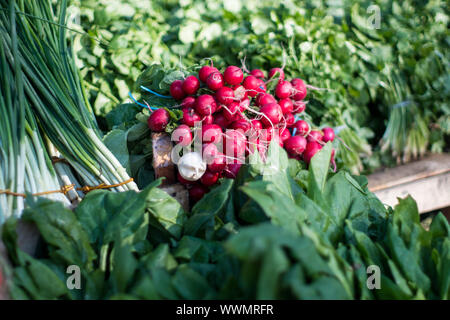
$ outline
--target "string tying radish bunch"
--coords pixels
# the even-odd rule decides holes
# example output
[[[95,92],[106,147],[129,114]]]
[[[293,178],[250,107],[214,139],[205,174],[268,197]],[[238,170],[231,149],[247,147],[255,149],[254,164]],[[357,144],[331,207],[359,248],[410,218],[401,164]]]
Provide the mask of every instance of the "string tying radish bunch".
[[[316,89],[298,78],[287,79],[282,67],[270,69],[266,79],[264,71],[259,69],[247,70],[244,60],[242,68],[235,66],[229,66],[222,72],[211,65],[202,66],[196,75],[190,75],[183,80],[174,80],[170,86],[170,95],[178,101],[183,113],[180,125],[173,131],[172,140],[184,148],[192,144],[196,137],[201,139],[202,147],[201,153],[189,151],[178,160],[178,180],[189,187],[189,193],[192,201],[198,201],[221,177],[235,178],[248,155],[256,151],[264,158],[270,142],[276,140],[287,152],[289,157],[309,163],[311,159],[325,144],[335,139],[335,134],[332,128],[327,128],[311,130],[310,124],[304,119],[298,117],[305,111],[307,104],[305,100],[309,89]],[[169,114],[163,108],[152,112],[148,122],[151,131],[163,131],[170,120]],[[335,169],[334,150],[331,162]],[[201,129],[196,127],[201,123]]]

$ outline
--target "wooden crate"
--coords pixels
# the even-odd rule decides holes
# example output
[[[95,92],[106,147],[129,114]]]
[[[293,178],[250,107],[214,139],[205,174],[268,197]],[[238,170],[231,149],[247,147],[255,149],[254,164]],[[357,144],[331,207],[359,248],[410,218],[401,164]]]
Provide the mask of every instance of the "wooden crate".
[[[450,154],[434,154],[422,160],[377,172],[369,176],[369,190],[375,193],[378,198],[384,203],[394,207],[398,202],[397,197],[403,198],[410,194],[416,200],[420,214],[423,213],[445,208],[450,206]]]

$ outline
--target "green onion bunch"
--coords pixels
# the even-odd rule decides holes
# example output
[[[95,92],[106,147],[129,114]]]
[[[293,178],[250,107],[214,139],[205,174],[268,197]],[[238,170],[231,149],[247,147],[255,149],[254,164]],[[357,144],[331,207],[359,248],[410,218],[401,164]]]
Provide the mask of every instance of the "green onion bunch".
[[[0,136],[0,191],[0,225],[10,216],[19,216],[24,207],[24,192],[33,193],[47,191],[60,190],[60,184],[49,157],[42,137],[25,95],[24,90],[24,79],[22,75],[22,67],[19,59],[14,60],[14,64],[9,64],[6,59],[4,43],[0,41]],[[61,201],[70,204],[63,193],[53,193],[46,196],[52,199]],[[17,56],[18,52],[17,37],[12,37],[10,50],[13,56]],[[12,9],[10,17],[14,19],[14,13]],[[14,27],[11,33],[15,33]]]
[[[381,144],[381,150],[385,152],[389,150],[396,159],[398,163],[409,161],[411,158],[415,159],[425,154],[428,145],[430,133],[426,120],[403,78],[399,76],[397,72],[393,71],[387,77],[387,86],[384,96],[385,103],[391,106],[389,112],[389,116]]]

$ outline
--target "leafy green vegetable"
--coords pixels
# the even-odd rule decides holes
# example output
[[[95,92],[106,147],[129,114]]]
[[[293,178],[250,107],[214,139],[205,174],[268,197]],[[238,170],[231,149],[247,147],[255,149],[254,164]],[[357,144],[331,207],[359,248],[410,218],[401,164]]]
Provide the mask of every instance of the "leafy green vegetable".
[[[97,257],[90,244],[90,240],[88,235],[81,225],[75,214],[70,210],[65,208],[63,204],[45,199],[39,199],[35,201],[30,196],[27,200],[28,207],[23,211],[23,220],[35,223],[49,247],[49,254],[53,261],[69,265],[72,264],[82,266],[88,269],[92,268],[91,263]],[[53,212],[53,215],[47,215],[48,212]]]
[[[177,200],[171,197],[165,192],[157,188],[153,188],[146,197],[146,208],[151,216],[151,223],[157,223],[159,227],[167,232],[172,236],[176,238],[180,238],[183,226],[186,219],[186,214]]]
[[[283,149],[274,144],[268,162],[243,166],[236,180],[224,179],[186,214],[177,202],[158,188],[159,179],[140,192],[112,193],[100,190],[89,193],[73,213],[57,203],[42,199],[31,202],[23,217],[37,225],[43,240],[42,251],[36,258],[26,254],[17,247],[16,221],[13,217],[5,223],[1,235],[14,264],[11,294],[16,299],[293,299],[448,299],[450,291],[448,272],[450,264],[450,226],[442,214],[437,215],[427,232],[420,223],[416,204],[411,198],[401,199],[397,207],[387,209],[367,188],[367,180],[344,171],[329,173],[330,147],[325,147],[312,161],[308,175],[298,174],[302,169],[294,162],[288,162]],[[75,292],[64,287],[67,264],[79,264],[82,275],[82,288]],[[380,289],[370,289],[367,285],[369,265],[380,268]],[[277,172],[272,168],[281,163],[288,176],[278,181],[268,176],[264,177],[257,172]]]

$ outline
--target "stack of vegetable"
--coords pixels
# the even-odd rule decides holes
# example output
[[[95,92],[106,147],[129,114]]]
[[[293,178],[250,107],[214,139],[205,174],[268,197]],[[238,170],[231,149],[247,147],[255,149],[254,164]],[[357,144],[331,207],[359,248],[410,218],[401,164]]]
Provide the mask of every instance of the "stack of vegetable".
[[[217,66],[236,65],[245,55],[253,68],[268,69],[282,64],[283,48],[289,53],[285,73],[294,78],[300,78],[319,87],[329,89],[310,93],[307,113],[318,125],[339,128],[340,136],[348,147],[337,150],[337,166],[345,167],[355,173],[400,161],[406,161],[427,151],[440,152],[448,149],[449,127],[449,87],[448,12],[445,1],[358,1],[354,0],[332,1],[284,1],[277,3],[265,0],[199,2],[188,0],[181,2],[154,1],[144,4],[140,1],[99,0],[93,7],[92,2],[79,0],[76,4],[82,28],[90,34],[77,36],[76,45],[81,71],[89,85],[88,95],[95,106],[97,115],[103,116],[118,104],[111,96],[127,99],[127,87],[131,87],[142,70],[155,61],[171,67],[178,65],[181,56],[183,65],[193,65],[205,57],[212,57]],[[380,10],[380,25],[378,29],[371,26],[372,12],[367,11],[370,5],[377,5]]]
[[[420,224],[416,204],[411,198],[403,199],[395,209],[385,207],[367,188],[367,179],[344,171],[330,173],[331,144],[327,144],[312,159],[308,170],[304,169],[301,162],[288,158],[286,152],[273,142],[265,163],[256,158],[254,164],[243,166],[236,179],[224,179],[199,201],[190,212],[185,212],[174,199],[157,187],[161,181],[157,180],[139,193],[132,191],[113,193],[103,190],[91,191],[73,212],[50,200],[29,198],[23,219],[36,225],[43,236],[43,246],[37,257],[32,257],[16,246],[16,219],[11,219],[4,225],[3,238],[14,266],[6,273],[10,279],[10,294],[17,299],[392,299],[448,299],[450,292],[450,226],[442,214],[436,215],[427,232]],[[69,290],[66,285],[69,265],[78,265],[81,271],[81,289]],[[366,284],[375,267],[379,268],[379,287],[372,289]],[[270,170],[272,175],[261,174]]]
[[[267,78],[262,70],[256,69],[250,71],[243,67],[244,71],[236,66],[229,66],[222,72],[211,65],[205,65],[194,75],[172,81],[169,90],[172,97],[181,103],[170,108],[181,107],[183,115],[181,120],[182,124],[173,129],[168,127],[171,118],[168,110],[148,105],[151,113],[148,119],[150,131],[159,132],[169,129],[177,146],[183,148],[183,156],[179,159],[172,159],[178,166],[178,180],[189,187],[191,200],[197,201],[207,192],[209,187],[217,183],[220,177],[235,178],[241,166],[245,161],[245,156],[257,152],[265,158],[270,141],[275,141],[287,151],[290,157],[309,163],[312,157],[328,142],[334,140],[335,136],[333,129],[328,127],[318,130],[311,130],[308,122],[298,118],[305,110],[307,101],[303,101],[307,95],[308,88],[313,88],[298,78],[288,81],[282,68],[274,68],[269,71]],[[143,89],[160,97],[164,96],[142,85]],[[192,128],[198,142],[193,140]],[[197,142],[200,150],[194,150]],[[332,160],[334,165],[334,150]]]
[[[61,195],[53,195],[63,187],[80,188],[80,195],[94,187],[116,185],[115,191],[138,190],[126,171],[102,141],[102,134],[98,127],[95,117],[85,96],[67,44],[64,24],[66,0],[59,7],[59,22],[54,21],[56,14],[50,1],[2,1],[0,16],[0,37],[2,77],[2,99],[0,107],[2,111],[0,144],[2,151],[0,160],[2,164],[2,176],[0,181],[2,209],[7,211],[0,214],[0,219],[13,213],[17,215],[23,208],[21,196],[13,193],[22,194],[26,192],[44,194],[50,191],[54,197],[65,198]],[[75,175],[68,166],[59,166],[60,186],[49,158],[58,155],[59,152],[74,170]]]
[[[12,297],[18,299],[372,299],[448,299],[450,295],[450,225],[441,213],[435,216],[427,231],[421,226],[416,204],[411,198],[401,199],[395,208],[387,208],[367,189],[367,179],[344,170],[330,170],[336,144],[334,135],[361,148],[366,147],[349,128],[324,129],[332,117],[339,124],[351,125],[352,107],[329,108],[344,91],[318,90],[313,93],[326,98],[323,110],[318,99],[310,98],[305,109],[306,84],[300,79],[287,80],[287,75],[296,75],[295,64],[287,63],[285,69],[269,70],[268,80],[260,70],[247,71],[235,66],[225,68],[223,74],[212,66],[202,66],[197,77],[184,69],[167,72],[156,63],[140,76],[138,83],[146,92],[142,97],[144,109],[135,104],[120,105],[106,116],[106,124],[111,130],[103,139],[66,45],[64,21],[66,0],[52,6],[51,1],[0,1],[0,70],[3,75],[0,91],[0,165],[0,187],[9,190],[0,195],[1,212],[6,219],[0,233],[12,266],[0,265],[0,286],[6,284]],[[186,147],[198,137],[208,143],[199,150],[220,160],[225,156],[233,163],[209,163],[209,178],[199,181],[210,188],[207,194],[190,190],[195,204],[187,213],[176,200],[160,189],[161,179],[155,181],[147,168],[151,154],[149,130],[170,132],[179,146]],[[115,192],[93,189],[73,211],[62,203],[67,201],[60,192],[50,195],[54,200],[36,196],[16,197],[16,193],[39,191],[42,182],[57,190],[60,184],[49,159],[56,154],[59,150],[72,167],[58,167],[58,175],[63,185],[116,185]],[[17,224],[23,208],[21,219],[36,225],[42,237],[42,245],[33,257],[18,246]],[[77,265],[81,272],[81,289],[70,290],[67,285],[67,267]],[[195,158],[195,152],[188,152],[178,161],[181,179],[196,178],[183,165],[182,158],[192,167],[206,169],[203,162],[195,166],[186,155]],[[266,21],[256,14],[250,21],[252,31],[265,32]],[[367,270],[379,269],[380,286],[369,287]],[[353,75],[344,82],[322,86],[329,89],[342,88],[355,79]],[[322,131],[312,130],[312,119],[323,118]],[[225,152],[218,157],[216,140],[224,140]],[[242,135],[256,129],[257,139],[253,142]],[[125,170],[131,173],[143,190],[139,193]],[[347,148],[338,148],[337,161],[345,158]],[[337,31],[337,24],[324,18],[322,23]],[[249,164],[241,165],[240,160],[248,152]],[[315,58],[305,64],[305,74],[315,62]],[[204,124],[202,130],[195,131],[195,120]],[[54,8],[60,9],[58,23],[54,19]],[[326,38],[332,47],[340,39],[336,38]],[[174,100],[164,95],[168,92],[181,103],[174,106]],[[361,68],[357,58],[347,62]],[[232,1],[227,1],[226,10],[233,10]],[[253,35],[234,39],[248,41]],[[399,89],[394,100],[403,99]],[[294,4],[286,1],[281,10]],[[362,91],[365,85],[354,81]],[[302,21],[302,14],[292,17]],[[299,114],[303,119],[292,121]],[[117,158],[105,146],[110,146]]]

